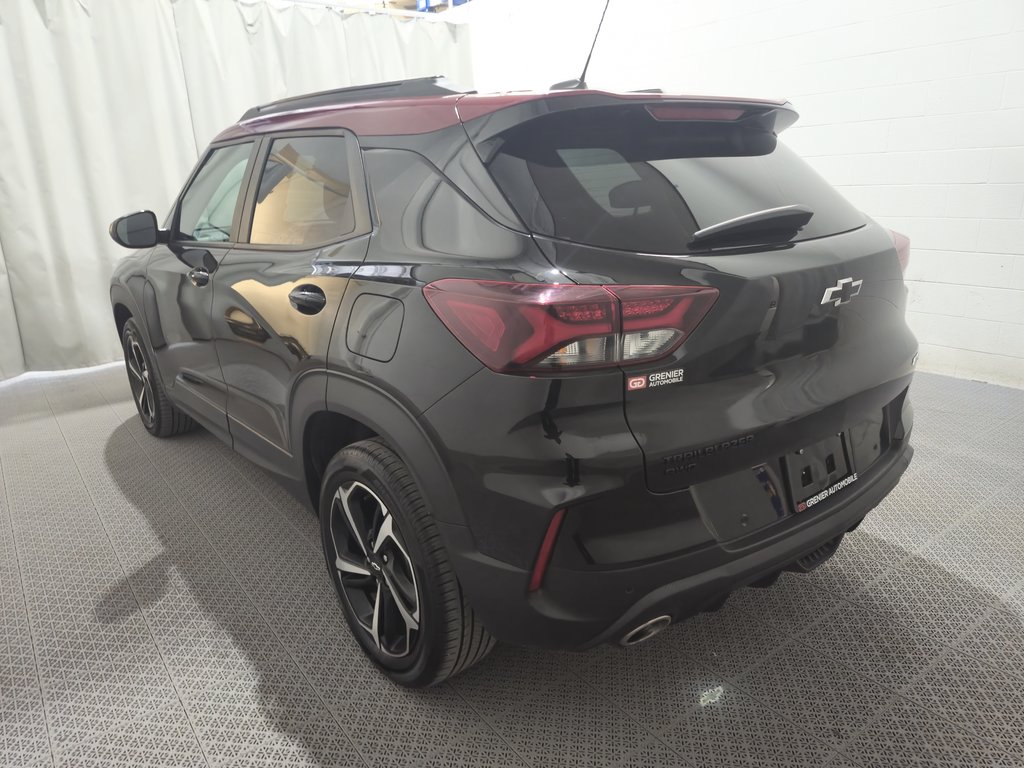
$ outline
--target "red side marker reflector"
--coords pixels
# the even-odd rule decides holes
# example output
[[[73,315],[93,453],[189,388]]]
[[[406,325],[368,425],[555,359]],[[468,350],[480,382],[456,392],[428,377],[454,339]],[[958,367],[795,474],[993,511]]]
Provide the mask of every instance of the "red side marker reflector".
[[[528,587],[528,591],[533,592],[538,590],[542,585],[544,578],[565,513],[565,509],[559,509],[552,517],[537,556]]]
[[[898,256],[902,271],[905,273],[909,264],[910,258],[910,241],[907,236],[890,229],[890,234],[893,240],[896,251]]]

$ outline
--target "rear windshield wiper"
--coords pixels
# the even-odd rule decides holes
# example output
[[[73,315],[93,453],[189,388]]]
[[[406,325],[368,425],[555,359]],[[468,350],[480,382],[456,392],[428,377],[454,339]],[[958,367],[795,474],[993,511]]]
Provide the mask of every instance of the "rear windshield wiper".
[[[755,212],[721,222],[697,231],[687,245],[690,250],[698,250],[735,246],[781,244],[788,242],[807,224],[815,213],[804,205],[790,205]]]

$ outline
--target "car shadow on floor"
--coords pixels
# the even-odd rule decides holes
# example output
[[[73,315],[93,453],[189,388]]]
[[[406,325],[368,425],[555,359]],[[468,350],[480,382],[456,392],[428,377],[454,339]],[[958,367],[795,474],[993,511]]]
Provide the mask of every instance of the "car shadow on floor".
[[[171,464],[177,460],[205,466],[216,482],[248,494],[253,488],[222,455],[216,439],[202,431],[162,441],[139,430],[133,416],[112,432],[105,447],[107,468],[121,493],[143,519],[124,522],[150,551],[156,536],[162,550],[100,596],[94,610],[99,621],[114,622],[125,619],[121,605],[130,604],[143,612],[208,759],[239,761],[272,754],[282,762],[317,765],[418,764],[462,742],[494,740],[498,764],[516,764],[517,758],[451,686],[413,692],[395,686],[366,659],[350,635],[319,553],[304,530],[298,531],[261,496],[258,509],[240,497],[235,508],[212,509],[187,492],[192,475]],[[261,535],[256,526],[270,527],[275,535]],[[249,527],[232,527],[244,515]]]
[[[708,746],[717,743],[721,758],[819,765],[848,756],[858,762],[883,762],[945,749],[979,760],[994,745],[1007,750],[1013,737],[984,722],[984,704],[958,702],[955,688],[970,689],[992,669],[963,661],[972,632],[999,602],[992,592],[951,575],[943,565],[861,531],[849,534],[834,559],[810,575],[787,574],[772,589],[739,589],[721,610],[675,625],[644,646],[625,650],[606,646],[584,653],[558,653],[505,647],[449,684],[426,691],[400,690],[375,669],[352,640],[309,532],[239,484],[230,502],[210,507],[191,486],[195,471],[218,475],[205,481],[235,487],[239,480],[216,439],[201,432],[168,441],[154,440],[129,419],[115,430],[106,445],[107,464],[122,493],[142,515],[164,549],[102,598],[95,609],[102,621],[118,621],[116,590],[130,590],[147,617],[205,749],[225,756],[238,749],[293,755],[320,765],[387,762],[403,765],[467,758],[478,764],[679,764],[683,758],[710,765]]]

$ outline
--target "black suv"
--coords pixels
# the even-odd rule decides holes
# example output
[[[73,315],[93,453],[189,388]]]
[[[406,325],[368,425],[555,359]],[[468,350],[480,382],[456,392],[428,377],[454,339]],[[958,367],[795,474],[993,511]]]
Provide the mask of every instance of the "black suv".
[[[585,90],[493,95],[459,94],[433,78],[313,94],[252,109],[211,143],[161,228],[150,211],[127,215],[110,225],[115,242],[142,251],[117,266],[110,293],[134,399],[147,430],[162,438],[201,425],[305,494],[319,512],[326,563],[352,631],[369,656],[403,686],[436,684],[483,658],[497,640],[555,648],[640,643],[674,620],[718,607],[738,586],[769,584],[784,570],[808,571],[822,562],[896,484],[911,459],[908,395],[918,345],[905,323],[907,242],[858,212],[777,139],[797,117],[789,103]]]

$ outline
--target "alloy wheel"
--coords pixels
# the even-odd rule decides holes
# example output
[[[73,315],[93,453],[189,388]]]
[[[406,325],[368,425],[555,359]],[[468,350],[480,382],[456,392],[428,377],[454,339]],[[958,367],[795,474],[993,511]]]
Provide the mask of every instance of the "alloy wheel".
[[[414,567],[392,515],[378,495],[367,486],[357,481],[346,481],[339,487],[332,501],[330,527],[334,549],[334,565],[343,593],[358,623],[370,636],[380,654],[395,658],[407,657],[414,650],[421,626],[420,596]]]
[[[128,335],[125,358],[132,394],[143,422],[148,426],[152,425],[155,419],[156,411],[153,386],[143,350],[136,336],[132,333]]]

